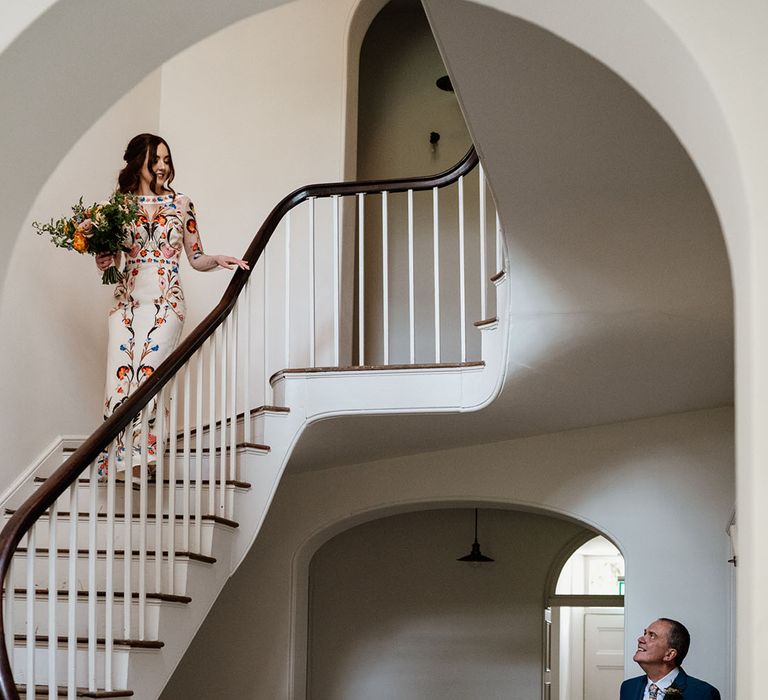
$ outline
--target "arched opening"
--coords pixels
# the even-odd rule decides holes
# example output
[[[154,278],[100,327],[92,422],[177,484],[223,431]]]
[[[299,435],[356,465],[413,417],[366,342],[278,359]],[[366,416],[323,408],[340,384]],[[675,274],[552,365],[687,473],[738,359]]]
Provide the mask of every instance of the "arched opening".
[[[600,55],[608,65],[626,66],[629,61],[647,71],[647,82],[632,80],[633,84],[640,86],[644,93],[663,97],[654,101],[669,118],[670,123],[678,125],[678,132],[686,136],[683,140],[700,163],[704,163],[706,172],[720,211],[724,211],[725,224],[733,239],[748,232],[746,224],[741,219],[743,212],[741,205],[741,180],[738,175],[738,171],[728,154],[731,144],[729,138],[712,139],[707,136],[708,144],[704,148],[695,136],[691,139],[690,121],[698,122],[694,132],[705,134],[719,133],[730,134],[730,129],[721,125],[719,110],[706,108],[709,104],[705,98],[710,95],[709,86],[702,87],[702,73],[692,59],[687,63],[676,60],[678,54],[687,52],[683,45],[678,46],[666,38],[667,34],[659,33],[658,41],[634,42],[637,51],[627,52],[622,46],[612,57],[609,51]],[[574,43],[587,49],[595,48],[599,41],[595,36],[570,36],[558,19],[544,17],[541,24],[569,37]],[[669,109],[669,104],[663,98],[665,92],[676,93],[670,86],[684,84],[688,98],[684,109],[688,117]],[[599,33],[610,33],[616,29],[612,20],[591,23],[573,22],[573,26],[588,27],[583,31]],[[23,136],[26,132],[15,129],[12,124],[7,131],[11,138],[27,143],[32,140]],[[46,89],[46,84],[30,81],[39,95],[58,94],[53,90]],[[633,10],[655,16],[655,10],[639,2]],[[648,68],[655,56],[666,62],[663,70]],[[648,22],[635,22],[632,29],[638,31],[641,24],[644,38],[648,38]],[[9,208],[12,215],[17,209],[25,209],[29,202],[20,196],[19,204]],[[140,55],[143,47],[140,43],[131,42],[130,55]],[[679,69],[681,63],[690,67],[686,70],[667,74],[667,67],[673,65]],[[17,100],[27,111],[45,113],[44,109],[36,110],[23,100]],[[748,489],[752,482],[749,472],[742,481],[742,488]],[[713,150],[721,148],[724,154],[721,158],[709,152],[710,146]],[[668,49],[670,44],[674,44],[669,52],[658,50],[663,45]],[[82,76],[84,80],[89,80],[88,66]],[[181,33],[178,39],[182,43],[187,41],[187,37]],[[19,179],[27,187],[30,179],[23,177]],[[626,53],[627,59],[622,63],[619,52]],[[748,333],[749,323],[744,322],[740,325]],[[749,407],[740,414],[748,419]],[[751,564],[748,556],[746,560],[747,572]],[[76,115],[79,111],[72,108],[69,112]],[[83,42],[72,41],[71,45],[76,46]],[[629,78],[638,78],[630,70]],[[682,76],[693,76],[693,80],[686,80]],[[621,43],[621,38],[617,32],[617,43]],[[562,21],[567,23],[569,19],[566,15]],[[43,142],[44,149],[51,145]],[[136,37],[141,37],[141,32],[136,32]],[[34,193],[38,187],[30,187]],[[583,12],[584,8],[580,6],[578,11]],[[53,72],[51,82],[56,78]],[[702,150],[707,152],[701,158]],[[750,623],[746,616],[743,621]],[[744,625],[741,629],[747,629],[748,625]],[[81,23],[85,28],[88,23]],[[680,102],[675,94],[675,101]],[[744,580],[752,580],[747,576]],[[90,64],[97,65],[92,60]]]
[[[624,559],[618,548],[605,537],[598,535],[573,548],[575,543],[571,543],[570,552],[564,564],[556,570],[554,591],[550,591],[545,612],[545,649],[544,676],[545,698],[553,700],[609,700],[615,696],[616,691],[624,677],[624,611],[625,573]]]
[[[478,513],[478,538],[483,553],[495,561],[478,565],[457,560],[468,552],[473,539],[473,508],[440,508],[380,517],[337,533],[317,550],[309,563],[307,696],[327,700],[348,697],[384,698],[417,697],[429,700],[444,697],[504,697],[513,690],[523,697],[541,697],[545,638],[540,616],[552,569],[557,568],[562,552],[575,541],[594,540],[594,532],[575,522],[546,514],[507,509],[481,508]]]
[[[381,364],[384,356],[383,346],[386,342],[391,363],[407,361],[409,354],[409,265],[412,259],[417,273],[414,280],[415,354],[417,362],[434,362],[439,350],[441,361],[460,360],[458,310],[460,262],[464,259],[468,313],[473,321],[481,320],[477,252],[479,237],[478,185],[475,174],[466,178],[463,217],[467,240],[460,252],[458,184],[440,190],[439,223],[435,223],[432,192],[416,192],[410,201],[405,193],[391,194],[388,200],[386,234],[382,220],[384,207],[371,198],[365,209],[364,224],[365,329],[366,363]],[[359,58],[357,122],[356,127],[356,174],[362,180],[423,175],[445,171],[460,160],[472,143],[454,91],[439,88],[436,81],[448,74],[420,0],[390,0],[374,17],[362,41]],[[479,333],[469,333],[467,353],[474,359],[479,353]],[[387,289],[388,339],[382,335],[384,285]],[[409,226],[413,232],[413,243],[409,245]],[[435,302],[436,286],[441,300]]]

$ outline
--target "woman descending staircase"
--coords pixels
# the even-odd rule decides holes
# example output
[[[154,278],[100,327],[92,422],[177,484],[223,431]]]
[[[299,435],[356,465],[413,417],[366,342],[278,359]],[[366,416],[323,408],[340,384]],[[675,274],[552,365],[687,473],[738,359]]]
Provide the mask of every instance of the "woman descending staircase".
[[[27,499],[5,505],[6,524],[0,536],[0,561],[4,584],[1,617],[5,646],[0,648],[0,694],[4,697],[157,698],[228,579],[246,555],[258,533],[289,457],[305,426],[316,420],[353,413],[472,411],[494,399],[503,381],[507,330],[502,240],[483,172],[473,149],[459,164],[439,176],[396,181],[316,185],[297,190],[275,206],[245,254],[253,272],[237,271],[220,303],[126,403],[74,452],[62,452],[62,466],[30,474]],[[127,485],[110,470],[106,480],[97,479],[97,460],[103,451],[114,453],[117,436],[135,421],[141,428],[135,436],[126,430],[126,443],[136,440],[140,477]],[[149,411],[155,399],[159,407],[153,429],[161,446],[152,465],[148,464]]]

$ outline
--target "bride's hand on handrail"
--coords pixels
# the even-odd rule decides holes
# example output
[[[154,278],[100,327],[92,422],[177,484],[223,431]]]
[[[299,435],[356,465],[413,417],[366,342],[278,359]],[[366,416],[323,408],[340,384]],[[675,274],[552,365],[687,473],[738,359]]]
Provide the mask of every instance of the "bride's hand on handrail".
[[[246,270],[250,269],[247,261],[231,256],[223,255],[214,255],[213,257],[218,267],[224,268],[230,270],[239,268]]]

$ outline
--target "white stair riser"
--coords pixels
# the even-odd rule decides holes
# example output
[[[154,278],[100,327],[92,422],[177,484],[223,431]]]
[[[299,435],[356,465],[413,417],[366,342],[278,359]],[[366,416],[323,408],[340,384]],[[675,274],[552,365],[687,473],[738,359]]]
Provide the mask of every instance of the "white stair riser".
[[[197,499],[197,486],[193,480],[185,490],[184,484],[174,487],[174,511],[179,514],[183,513],[185,501],[190,512],[194,512]],[[90,505],[90,485],[81,483],[78,488],[77,501],[78,512],[88,512]],[[96,489],[96,508],[98,513],[106,513],[108,504],[108,490],[106,484],[99,484]],[[153,514],[157,512],[157,484],[148,482],[146,491],[147,512]],[[125,512],[125,491],[124,484],[117,484],[115,490],[115,512],[121,514]],[[231,514],[235,501],[234,492],[243,490],[225,484],[224,491],[226,510]],[[208,515],[210,493],[208,484],[202,484],[200,491],[200,499],[203,513]],[[57,507],[60,512],[70,512],[70,494],[68,490],[58,498]],[[170,488],[166,483],[162,489],[161,513],[169,513]],[[132,512],[138,514],[142,496],[139,490],[132,488],[131,495]],[[218,483],[215,487],[215,498],[214,503],[218,513],[221,501],[221,487]]]
[[[146,608],[144,638],[150,640],[157,640],[162,618],[168,617],[167,613],[163,616],[163,608],[170,606],[184,606],[184,603],[166,602],[155,600],[146,600]],[[47,597],[35,597],[34,625],[36,635],[49,635],[48,614],[49,610]],[[26,634],[26,595],[15,594],[14,599],[13,625],[15,634]],[[76,633],[78,637],[88,637],[88,598],[78,598],[76,606]],[[68,636],[68,603],[65,597],[59,596],[56,602],[56,624],[57,636]],[[125,638],[124,617],[124,600],[116,597],[112,612],[113,616],[112,625],[113,638]],[[106,605],[104,599],[96,599],[96,636],[101,639],[106,636],[105,628]],[[128,638],[139,638],[139,600],[132,600],[130,607],[131,620]]]
[[[138,653],[158,653],[152,650],[143,650],[139,651],[115,646],[112,656],[112,670],[113,688],[127,688],[130,657]],[[39,643],[35,650],[35,684],[40,685],[47,685],[49,677],[48,668],[48,647]],[[86,645],[78,646],[75,657],[75,681],[77,686],[88,687],[88,650]],[[27,676],[26,667],[27,649],[17,641],[13,651],[13,667],[15,680],[19,684],[26,684]],[[67,685],[68,653],[66,646],[60,645],[55,651],[56,665],[56,685]],[[105,688],[105,653],[103,647],[96,650],[96,671],[97,687]]]
[[[210,557],[215,536],[213,531],[225,533],[231,529],[227,526],[214,524],[211,520],[205,521],[201,523],[199,548],[197,545],[197,528],[193,525],[187,532],[189,541],[185,541],[185,528],[182,521],[177,521],[172,529],[166,520],[161,525],[161,550],[167,550],[170,531],[175,532],[175,551],[193,551]],[[56,548],[68,548],[70,531],[69,518],[59,517],[56,530]],[[35,528],[35,547],[49,548],[48,518],[40,519]],[[77,548],[85,548],[89,547],[89,524],[86,518],[78,521],[77,534]],[[124,520],[115,520],[114,533],[114,546],[116,550],[125,549],[126,531]],[[148,520],[146,526],[146,550],[155,550],[156,522]],[[107,528],[105,522],[98,525],[96,531],[96,549],[107,549]],[[135,519],[131,526],[131,550],[137,550],[140,545],[141,524]],[[20,542],[20,546],[27,547],[27,536],[25,535]]]
[[[175,558],[173,572],[175,585],[172,592],[169,586],[169,566],[167,558],[161,559],[161,591],[156,588],[156,557],[147,557],[144,579],[148,591],[185,595],[190,568],[194,569],[196,565],[204,567],[211,565],[202,562],[192,561],[185,557]],[[49,588],[48,557],[39,553],[35,558],[34,582],[37,588]],[[12,588],[26,588],[26,554],[17,554],[14,558],[14,565],[12,569]],[[69,557],[64,554],[58,554],[56,566],[56,590],[68,590],[69,572]],[[87,555],[81,554],[76,558],[76,585],[78,590],[87,590],[89,561]],[[113,558],[112,569],[114,587],[122,589],[124,580],[125,562],[123,556]],[[107,561],[105,555],[96,557],[96,590],[104,590],[106,583]],[[132,590],[138,590],[140,564],[138,556],[133,556],[130,565]]]
[[[268,442],[265,439],[265,426],[269,421],[281,418],[286,413],[278,411],[273,412],[261,412],[251,415],[251,430],[249,438],[249,442],[263,444]],[[235,444],[239,444],[245,441],[245,437],[244,424],[242,419],[237,421]],[[209,448],[209,431],[207,428],[202,430],[202,448]],[[218,428],[214,432],[215,444],[216,448],[220,448],[221,432]],[[227,446],[231,444],[231,428],[228,428],[225,436]],[[177,452],[181,452],[183,448],[183,438],[179,438],[176,446]],[[196,443],[194,434],[190,436],[190,449],[194,451]],[[276,393],[274,398],[276,405],[284,405]]]
[[[165,479],[169,479],[172,473],[175,479],[183,479],[187,471],[192,479],[196,478],[197,472],[197,458],[193,445],[189,455],[189,463],[187,467],[185,454],[178,452],[172,466],[169,453],[165,453],[163,461],[163,474]],[[218,478],[222,471],[220,454],[216,454],[211,466],[208,452],[203,452],[200,458],[201,470],[203,479],[208,479],[211,472],[212,467],[214,478]],[[224,472],[227,479],[231,478],[231,464],[228,450],[225,454]],[[241,459],[239,450],[235,460],[235,474],[239,473],[239,463]],[[125,476],[125,471],[119,471],[116,476],[117,480],[123,480]],[[133,463],[133,467],[141,467],[138,459]],[[87,469],[82,475],[84,479],[90,474]]]

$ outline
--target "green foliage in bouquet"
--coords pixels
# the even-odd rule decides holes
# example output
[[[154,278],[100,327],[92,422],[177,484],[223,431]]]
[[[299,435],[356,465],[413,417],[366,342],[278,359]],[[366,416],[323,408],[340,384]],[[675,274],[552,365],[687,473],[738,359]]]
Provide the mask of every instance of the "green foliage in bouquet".
[[[82,196],[72,208],[73,216],[66,218],[62,218],[45,223],[33,222],[33,226],[39,235],[48,234],[55,246],[93,255],[104,253],[116,254],[127,249],[125,227],[137,218],[139,209],[136,197],[115,191],[110,198],[87,207],[83,205]],[[120,281],[121,276],[117,268],[113,264],[102,275],[102,284],[114,284]]]

